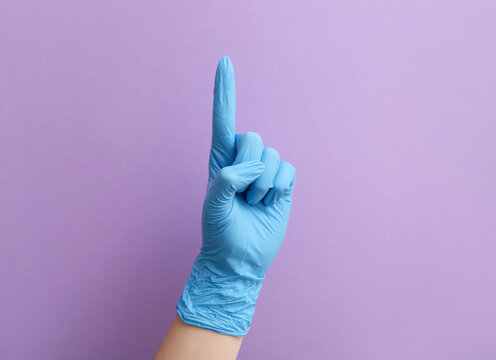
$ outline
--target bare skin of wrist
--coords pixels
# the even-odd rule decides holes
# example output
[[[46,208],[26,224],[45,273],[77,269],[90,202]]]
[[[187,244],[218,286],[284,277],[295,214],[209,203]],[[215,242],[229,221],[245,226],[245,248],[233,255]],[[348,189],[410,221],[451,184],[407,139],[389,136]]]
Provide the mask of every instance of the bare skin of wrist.
[[[214,331],[190,325],[183,322],[177,314],[157,353],[154,360],[233,360],[237,357],[243,338],[221,334]]]

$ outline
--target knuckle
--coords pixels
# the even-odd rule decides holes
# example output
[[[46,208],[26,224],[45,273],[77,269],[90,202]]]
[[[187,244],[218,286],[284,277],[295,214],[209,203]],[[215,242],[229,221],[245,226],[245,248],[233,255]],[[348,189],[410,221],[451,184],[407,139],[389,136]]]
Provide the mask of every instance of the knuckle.
[[[278,159],[280,158],[277,150],[271,147],[266,147],[264,150],[266,156],[267,156]]]
[[[296,169],[292,164],[288,162],[284,162],[284,164],[287,168],[289,172],[290,171],[293,175],[296,173]]]
[[[295,168],[291,163],[287,162],[285,162],[288,167],[293,170],[295,170]]]
[[[244,135],[245,139],[250,142],[262,142],[262,140],[259,134],[255,132],[246,132]]]

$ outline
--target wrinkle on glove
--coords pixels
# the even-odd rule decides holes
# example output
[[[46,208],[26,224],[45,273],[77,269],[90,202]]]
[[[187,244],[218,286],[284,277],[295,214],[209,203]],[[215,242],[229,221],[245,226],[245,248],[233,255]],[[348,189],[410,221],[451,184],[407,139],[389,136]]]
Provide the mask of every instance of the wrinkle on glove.
[[[202,255],[199,255],[195,263],[182,295],[177,305],[177,312],[183,321],[188,324],[205,328],[228,335],[241,337],[245,336],[250,328],[255,306],[264,278],[250,277],[237,275],[221,276],[212,272],[202,261]]]

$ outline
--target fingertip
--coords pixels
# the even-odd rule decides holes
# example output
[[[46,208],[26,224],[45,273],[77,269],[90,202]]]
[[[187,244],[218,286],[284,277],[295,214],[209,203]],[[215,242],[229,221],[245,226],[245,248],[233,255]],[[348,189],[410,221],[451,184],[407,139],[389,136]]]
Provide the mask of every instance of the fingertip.
[[[225,81],[229,81],[234,77],[230,75],[234,75],[233,66],[231,61],[228,56],[223,56],[219,61],[217,68],[216,77],[216,85],[218,85],[221,80]]]
[[[232,66],[232,63],[230,59],[227,55],[223,55],[219,61],[219,66],[226,66],[224,67]]]
[[[275,197],[275,193],[273,189],[271,189],[266,195],[263,200],[265,206],[271,206],[274,202]]]
[[[254,205],[257,201],[257,199],[254,193],[254,192],[248,190],[248,192],[246,194],[246,200],[249,205]]]

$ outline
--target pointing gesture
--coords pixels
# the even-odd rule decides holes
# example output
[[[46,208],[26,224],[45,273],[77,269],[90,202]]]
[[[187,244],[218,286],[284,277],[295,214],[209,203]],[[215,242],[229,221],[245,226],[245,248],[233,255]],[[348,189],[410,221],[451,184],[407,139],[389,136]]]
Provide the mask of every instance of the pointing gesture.
[[[223,167],[232,165],[236,154],[235,147],[235,120],[236,98],[235,83],[233,67],[231,62],[228,57],[223,57],[219,62],[215,77],[212,131],[212,140],[209,169],[209,182]]]
[[[228,57],[223,57],[218,64],[215,80],[214,95],[212,142],[209,163],[209,178],[202,216],[202,246],[182,295],[177,305],[177,311],[184,322],[233,336],[244,336],[249,330],[259,292],[266,272],[273,260],[285,236],[290,210],[296,170],[288,163],[280,160],[278,152],[272,148],[265,148],[260,136],[253,132],[235,135],[235,116],[236,98],[233,66]]]

